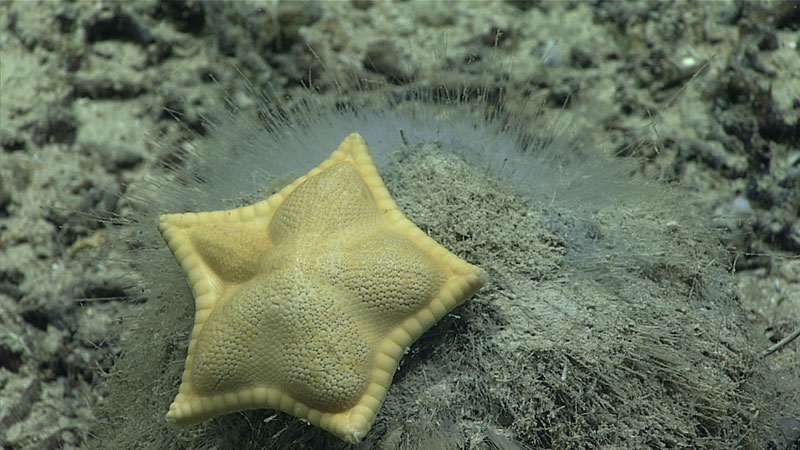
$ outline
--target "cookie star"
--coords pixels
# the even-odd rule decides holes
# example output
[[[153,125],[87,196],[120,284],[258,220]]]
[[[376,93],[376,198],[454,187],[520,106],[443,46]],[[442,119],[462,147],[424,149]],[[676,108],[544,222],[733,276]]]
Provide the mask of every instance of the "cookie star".
[[[277,408],[327,430],[347,442],[358,442],[366,435],[380,409],[404,351],[427,329],[477,291],[486,282],[484,271],[462,260],[429,237],[403,215],[383,184],[362,137],[352,132],[323,163],[264,201],[232,210],[162,215],[157,227],[188,278],[195,300],[196,313],[180,389],[167,414],[168,420],[184,425],[241,409]]]

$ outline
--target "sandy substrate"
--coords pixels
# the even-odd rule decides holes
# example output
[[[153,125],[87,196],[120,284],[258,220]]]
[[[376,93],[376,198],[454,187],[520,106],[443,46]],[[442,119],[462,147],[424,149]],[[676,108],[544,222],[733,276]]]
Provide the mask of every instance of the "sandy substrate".
[[[625,205],[546,201],[490,176],[444,149],[416,148],[380,170],[404,213],[448,248],[487,269],[493,281],[484,291],[424,336],[408,353],[364,448],[515,448],[640,447],[783,448],[799,442],[800,423],[800,346],[798,340],[763,358],[762,352],[800,327],[800,8],[792,1],[671,3],[667,2],[377,2],[363,1],[320,3],[78,2],[2,2],[0,11],[0,444],[5,448],[322,448],[341,444],[326,433],[269,410],[233,414],[189,430],[169,428],[161,419],[176,391],[193,310],[187,290],[168,305],[146,270],[132,270],[128,246],[137,240],[113,241],[118,227],[97,217],[153,217],[126,198],[153,177],[162,177],[208,132],[202,120],[225,95],[245,112],[255,108],[252,92],[266,92],[275,106],[289,112],[312,91],[319,101],[356,105],[391,91],[398,95],[444,84],[442,98],[486,88],[483,100],[466,94],[457,104],[497,105],[519,123],[568,123],[563,134],[601,154],[638,157],[641,192],[615,193]]]

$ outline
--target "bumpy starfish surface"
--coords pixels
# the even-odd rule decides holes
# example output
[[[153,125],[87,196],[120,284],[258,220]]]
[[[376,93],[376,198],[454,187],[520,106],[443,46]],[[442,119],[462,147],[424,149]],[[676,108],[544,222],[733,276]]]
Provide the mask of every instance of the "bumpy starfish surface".
[[[485,281],[484,271],[462,260],[431,239],[400,212],[383,183],[361,135],[352,132],[322,164],[266,200],[234,210],[162,215],[157,226],[188,278],[195,299],[196,313],[180,389],[166,416],[175,423],[192,423],[233,411],[258,408],[276,408],[310,422],[347,441],[356,442],[363,438],[375,419],[404,351],[427,329],[478,290]]]

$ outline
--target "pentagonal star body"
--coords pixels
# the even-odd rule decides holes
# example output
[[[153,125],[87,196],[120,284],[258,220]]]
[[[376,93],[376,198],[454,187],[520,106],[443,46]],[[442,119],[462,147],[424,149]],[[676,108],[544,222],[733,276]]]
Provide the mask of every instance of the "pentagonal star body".
[[[191,423],[232,411],[256,408],[277,408],[327,430],[351,443],[362,439],[375,419],[405,349],[435,322],[473,294],[485,282],[484,272],[453,255],[405,218],[388,193],[360,135],[353,132],[325,162],[265,201],[233,210],[163,215],[158,224],[160,232],[188,277],[195,298],[196,314],[181,385],[166,417],[176,423]]]

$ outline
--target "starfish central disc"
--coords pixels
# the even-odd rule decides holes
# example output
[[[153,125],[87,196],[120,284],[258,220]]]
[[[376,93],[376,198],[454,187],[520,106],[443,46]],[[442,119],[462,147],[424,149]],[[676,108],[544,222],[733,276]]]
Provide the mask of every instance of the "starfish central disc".
[[[189,279],[195,299],[196,314],[181,387],[166,417],[176,423],[191,423],[229,412],[255,408],[276,408],[302,418],[352,443],[361,439],[372,425],[405,349],[435,322],[473,294],[485,282],[485,273],[444,249],[402,215],[383,184],[361,136],[354,132],[318,167],[263,202],[232,210],[163,215],[158,228]]]

